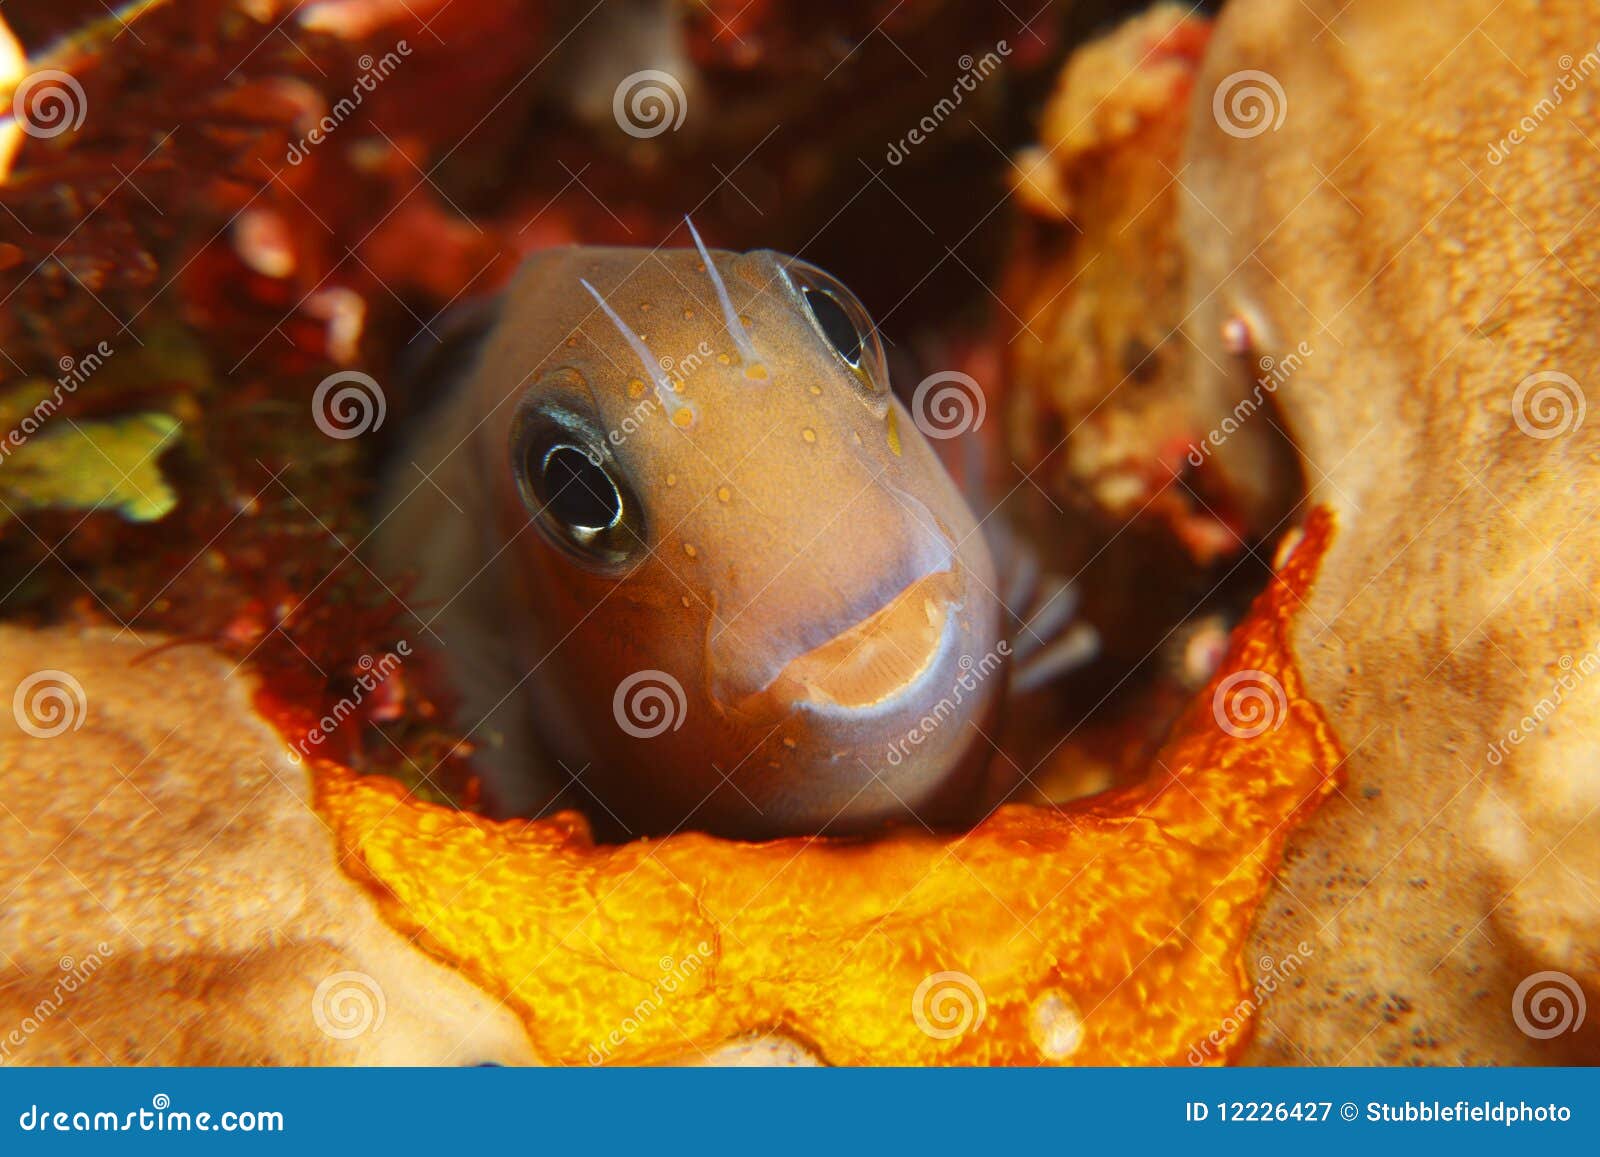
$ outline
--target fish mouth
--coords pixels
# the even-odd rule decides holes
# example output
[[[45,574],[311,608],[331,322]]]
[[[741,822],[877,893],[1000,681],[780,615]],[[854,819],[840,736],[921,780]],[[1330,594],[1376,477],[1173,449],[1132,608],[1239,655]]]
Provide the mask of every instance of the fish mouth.
[[[863,715],[892,708],[927,680],[953,646],[957,632],[956,615],[962,604],[960,582],[954,570],[930,573],[912,582],[877,610],[849,626],[830,639],[788,661],[765,692],[782,705],[831,714]]]

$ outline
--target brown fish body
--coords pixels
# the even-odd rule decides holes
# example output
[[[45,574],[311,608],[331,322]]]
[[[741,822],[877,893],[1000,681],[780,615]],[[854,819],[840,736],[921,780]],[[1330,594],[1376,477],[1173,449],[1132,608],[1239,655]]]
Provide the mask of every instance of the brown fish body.
[[[847,290],[810,265],[770,252],[573,248],[536,253],[512,283],[470,375],[394,471],[378,555],[394,570],[421,570],[420,610],[461,684],[492,807],[509,814],[533,813],[560,796],[621,836],[693,828],[736,837],[859,833],[897,820],[943,827],[978,819],[989,746],[980,734],[1005,684],[1005,655],[992,561],[970,511],[905,411],[892,396],[871,322]]]

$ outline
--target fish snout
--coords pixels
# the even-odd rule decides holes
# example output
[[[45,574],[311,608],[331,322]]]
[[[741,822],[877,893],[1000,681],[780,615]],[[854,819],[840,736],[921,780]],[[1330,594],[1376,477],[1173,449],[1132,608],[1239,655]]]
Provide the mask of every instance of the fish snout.
[[[744,606],[719,607],[711,622],[708,652],[712,695],[724,709],[738,715],[788,715],[801,711],[838,721],[884,718],[938,699],[942,685],[958,676],[974,650],[993,649],[997,642],[998,607],[988,585],[974,571],[969,554],[944,534],[919,529],[908,549],[894,554],[888,573],[871,574],[793,566],[772,577]]]
[[[959,577],[953,570],[943,570],[918,578],[877,609],[840,627],[828,640],[787,660],[766,692],[782,705],[830,714],[879,712],[910,697],[939,665],[939,659],[957,643],[958,629],[954,619],[964,605]]]
[[[980,736],[994,725],[1005,685],[1009,647],[1000,636],[999,601],[956,551],[943,566],[915,576],[888,596],[826,617],[826,638],[785,654],[767,684],[724,705],[760,741],[740,769],[737,799],[727,800],[732,809],[756,800],[761,814],[747,818],[753,829],[767,836],[811,831],[844,836],[877,830],[887,823],[913,821],[930,826],[959,826],[976,819],[986,798],[988,748]],[[713,683],[719,681],[713,654]]]

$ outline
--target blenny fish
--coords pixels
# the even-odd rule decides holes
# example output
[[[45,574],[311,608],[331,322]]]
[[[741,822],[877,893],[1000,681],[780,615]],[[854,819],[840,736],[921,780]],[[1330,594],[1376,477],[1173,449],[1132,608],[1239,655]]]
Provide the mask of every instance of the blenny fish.
[[[411,604],[457,680],[490,812],[531,816],[556,804],[580,806],[612,838],[693,829],[736,838],[867,833],[896,822],[948,828],[981,819],[991,747],[983,735],[1005,686],[1006,645],[991,553],[966,502],[890,386],[882,344],[869,314],[846,286],[810,263],[772,251],[708,251],[689,224],[693,248],[557,248],[531,254],[497,302],[473,351],[441,347],[458,376],[391,467],[376,554],[389,571],[419,574]]]

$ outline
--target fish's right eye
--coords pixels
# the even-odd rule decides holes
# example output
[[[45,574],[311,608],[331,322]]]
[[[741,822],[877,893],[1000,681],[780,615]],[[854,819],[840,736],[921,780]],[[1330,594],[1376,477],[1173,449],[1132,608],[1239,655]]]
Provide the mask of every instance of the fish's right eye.
[[[522,423],[513,448],[513,467],[522,499],[546,538],[580,561],[592,566],[609,567],[622,564],[645,550],[643,509],[619,465],[598,450],[599,441],[584,438],[574,422],[533,419]]]
[[[623,502],[620,489],[605,469],[590,457],[590,452],[574,445],[559,443],[550,447],[543,455],[540,463],[528,465],[531,484],[548,515],[560,522],[569,533],[576,535],[594,535],[612,529],[623,515]]]

